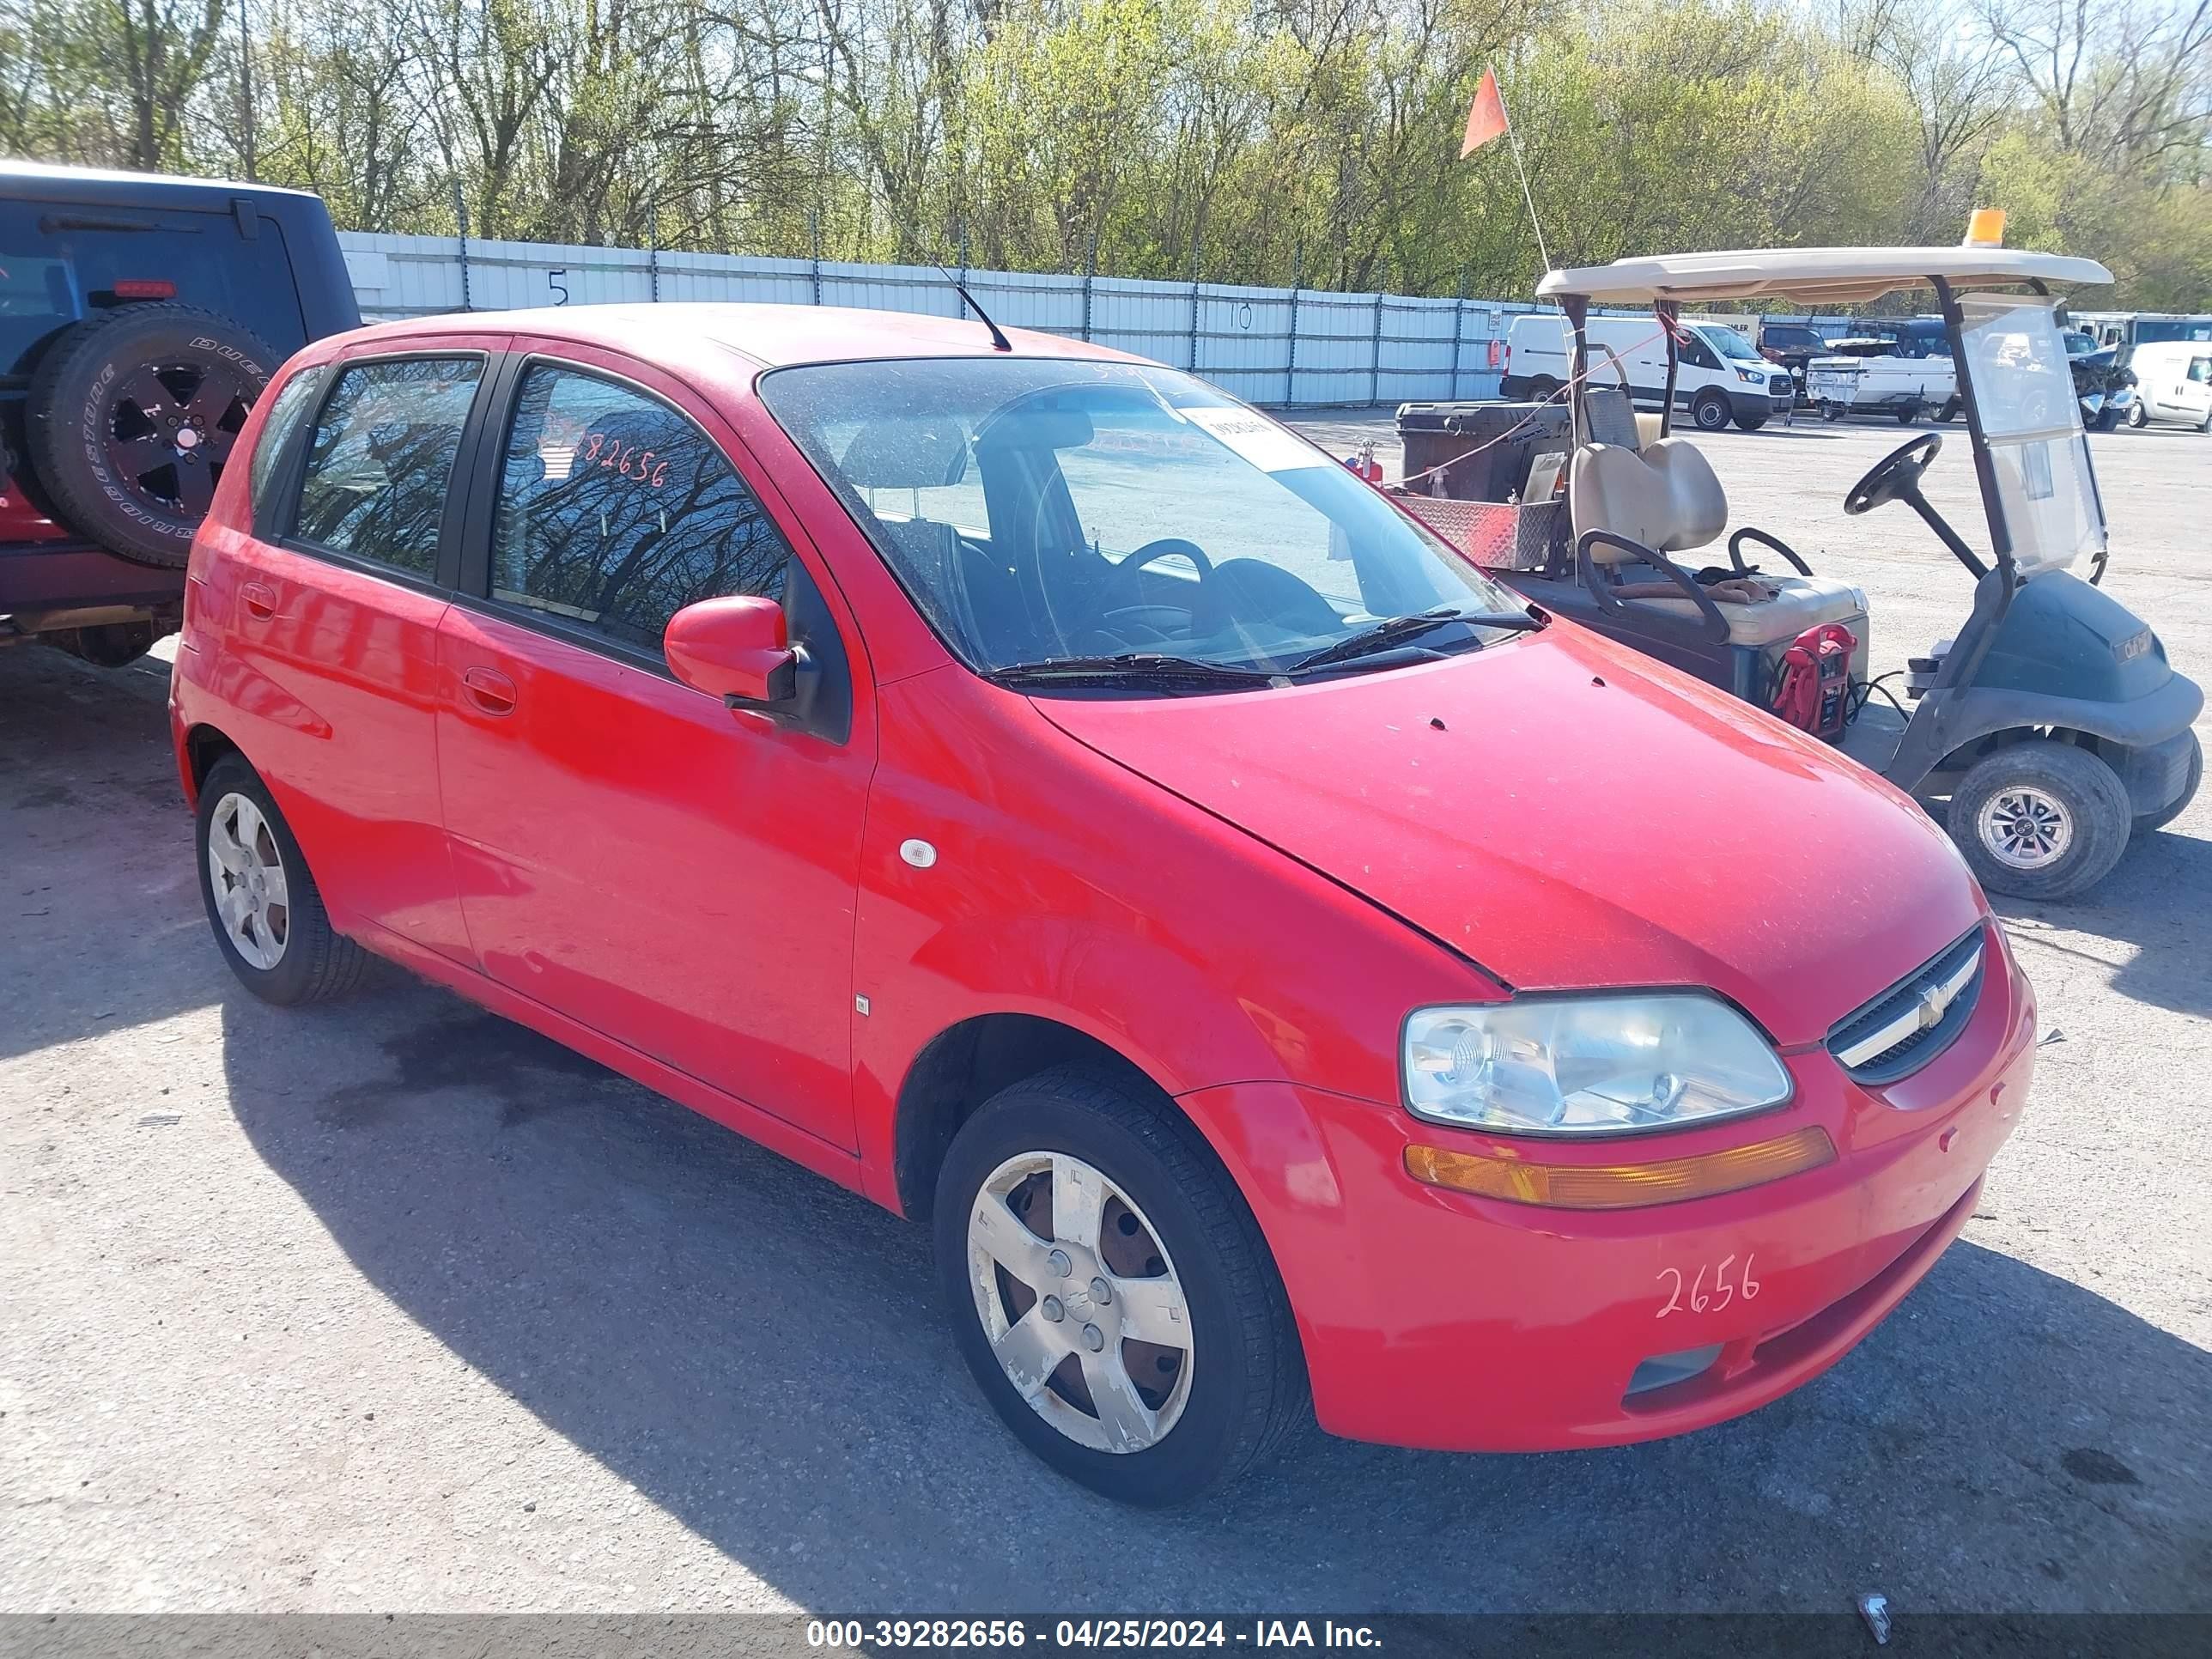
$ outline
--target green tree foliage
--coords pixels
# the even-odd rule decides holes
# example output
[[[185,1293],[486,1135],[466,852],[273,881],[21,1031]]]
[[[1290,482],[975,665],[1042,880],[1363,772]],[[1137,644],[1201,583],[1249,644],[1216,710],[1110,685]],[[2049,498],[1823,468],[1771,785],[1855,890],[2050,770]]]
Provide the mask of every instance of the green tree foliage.
[[[476,235],[904,261],[1431,293],[1527,294],[1542,265],[1508,143],[1458,156],[1463,117],[1486,64],[1497,69],[1553,261],[1583,264],[1659,248],[1954,240],[1972,205],[2007,207],[2015,242],[2090,253],[2114,268],[2121,302],[2181,309],[2212,306],[2212,210],[2203,172],[2212,80],[2212,0],[0,0],[0,149],[40,158],[252,176],[319,190],[345,227],[450,233],[462,212]]]

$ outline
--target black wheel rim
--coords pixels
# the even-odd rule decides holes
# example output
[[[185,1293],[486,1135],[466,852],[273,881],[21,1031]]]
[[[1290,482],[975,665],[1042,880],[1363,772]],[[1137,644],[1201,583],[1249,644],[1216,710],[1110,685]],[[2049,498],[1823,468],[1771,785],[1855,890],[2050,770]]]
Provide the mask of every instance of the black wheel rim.
[[[121,483],[141,504],[165,516],[196,520],[204,516],[256,390],[228,364],[189,358],[141,367],[121,379],[111,392],[104,425],[106,456]]]

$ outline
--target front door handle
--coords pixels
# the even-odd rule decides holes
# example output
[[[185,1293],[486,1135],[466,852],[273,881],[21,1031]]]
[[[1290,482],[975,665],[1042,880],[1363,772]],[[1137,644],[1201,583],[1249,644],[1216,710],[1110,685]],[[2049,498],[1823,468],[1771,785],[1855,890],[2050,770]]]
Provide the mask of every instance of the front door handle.
[[[240,593],[242,605],[248,614],[258,620],[269,621],[274,617],[277,604],[277,598],[273,589],[258,581],[249,581],[240,586]]]
[[[519,696],[514,682],[505,675],[488,667],[476,666],[466,669],[462,677],[463,690],[472,702],[486,714],[502,716],[513,713]]]

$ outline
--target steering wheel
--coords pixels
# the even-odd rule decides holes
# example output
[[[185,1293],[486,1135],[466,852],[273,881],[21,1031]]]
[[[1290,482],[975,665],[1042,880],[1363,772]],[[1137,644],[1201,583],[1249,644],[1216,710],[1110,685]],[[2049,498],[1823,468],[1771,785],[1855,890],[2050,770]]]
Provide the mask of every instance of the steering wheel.
[[[1167,556],[1180,556],[1188,558],[1195,567],[1201,580],[1212,575],[1213,566],[1209,556],[1194,543],[1182,538],[1167,537],[1154,539],[1142,545],[1120,562],[1118,568],[1132,576],[1151,563]]]
[[[1910,440],[1877,462],[1851,489],[1844,499],[1844,513],[1855,516],[1900,499],[1916,489],[1922,475],[1940,453],[1943,443],[1941,434],[1930,432]]]

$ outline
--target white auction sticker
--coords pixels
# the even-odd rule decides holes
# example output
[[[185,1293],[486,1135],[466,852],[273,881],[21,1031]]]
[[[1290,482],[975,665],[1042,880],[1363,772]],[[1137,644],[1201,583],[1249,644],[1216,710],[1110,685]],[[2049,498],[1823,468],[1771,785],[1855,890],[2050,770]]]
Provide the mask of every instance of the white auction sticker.
[[[1176,411],[1255,465],[1271,473],[1330,465],[1328,458],[1310,445],[1262,416],[1243,408],[1213,406],[1182,406]]]

